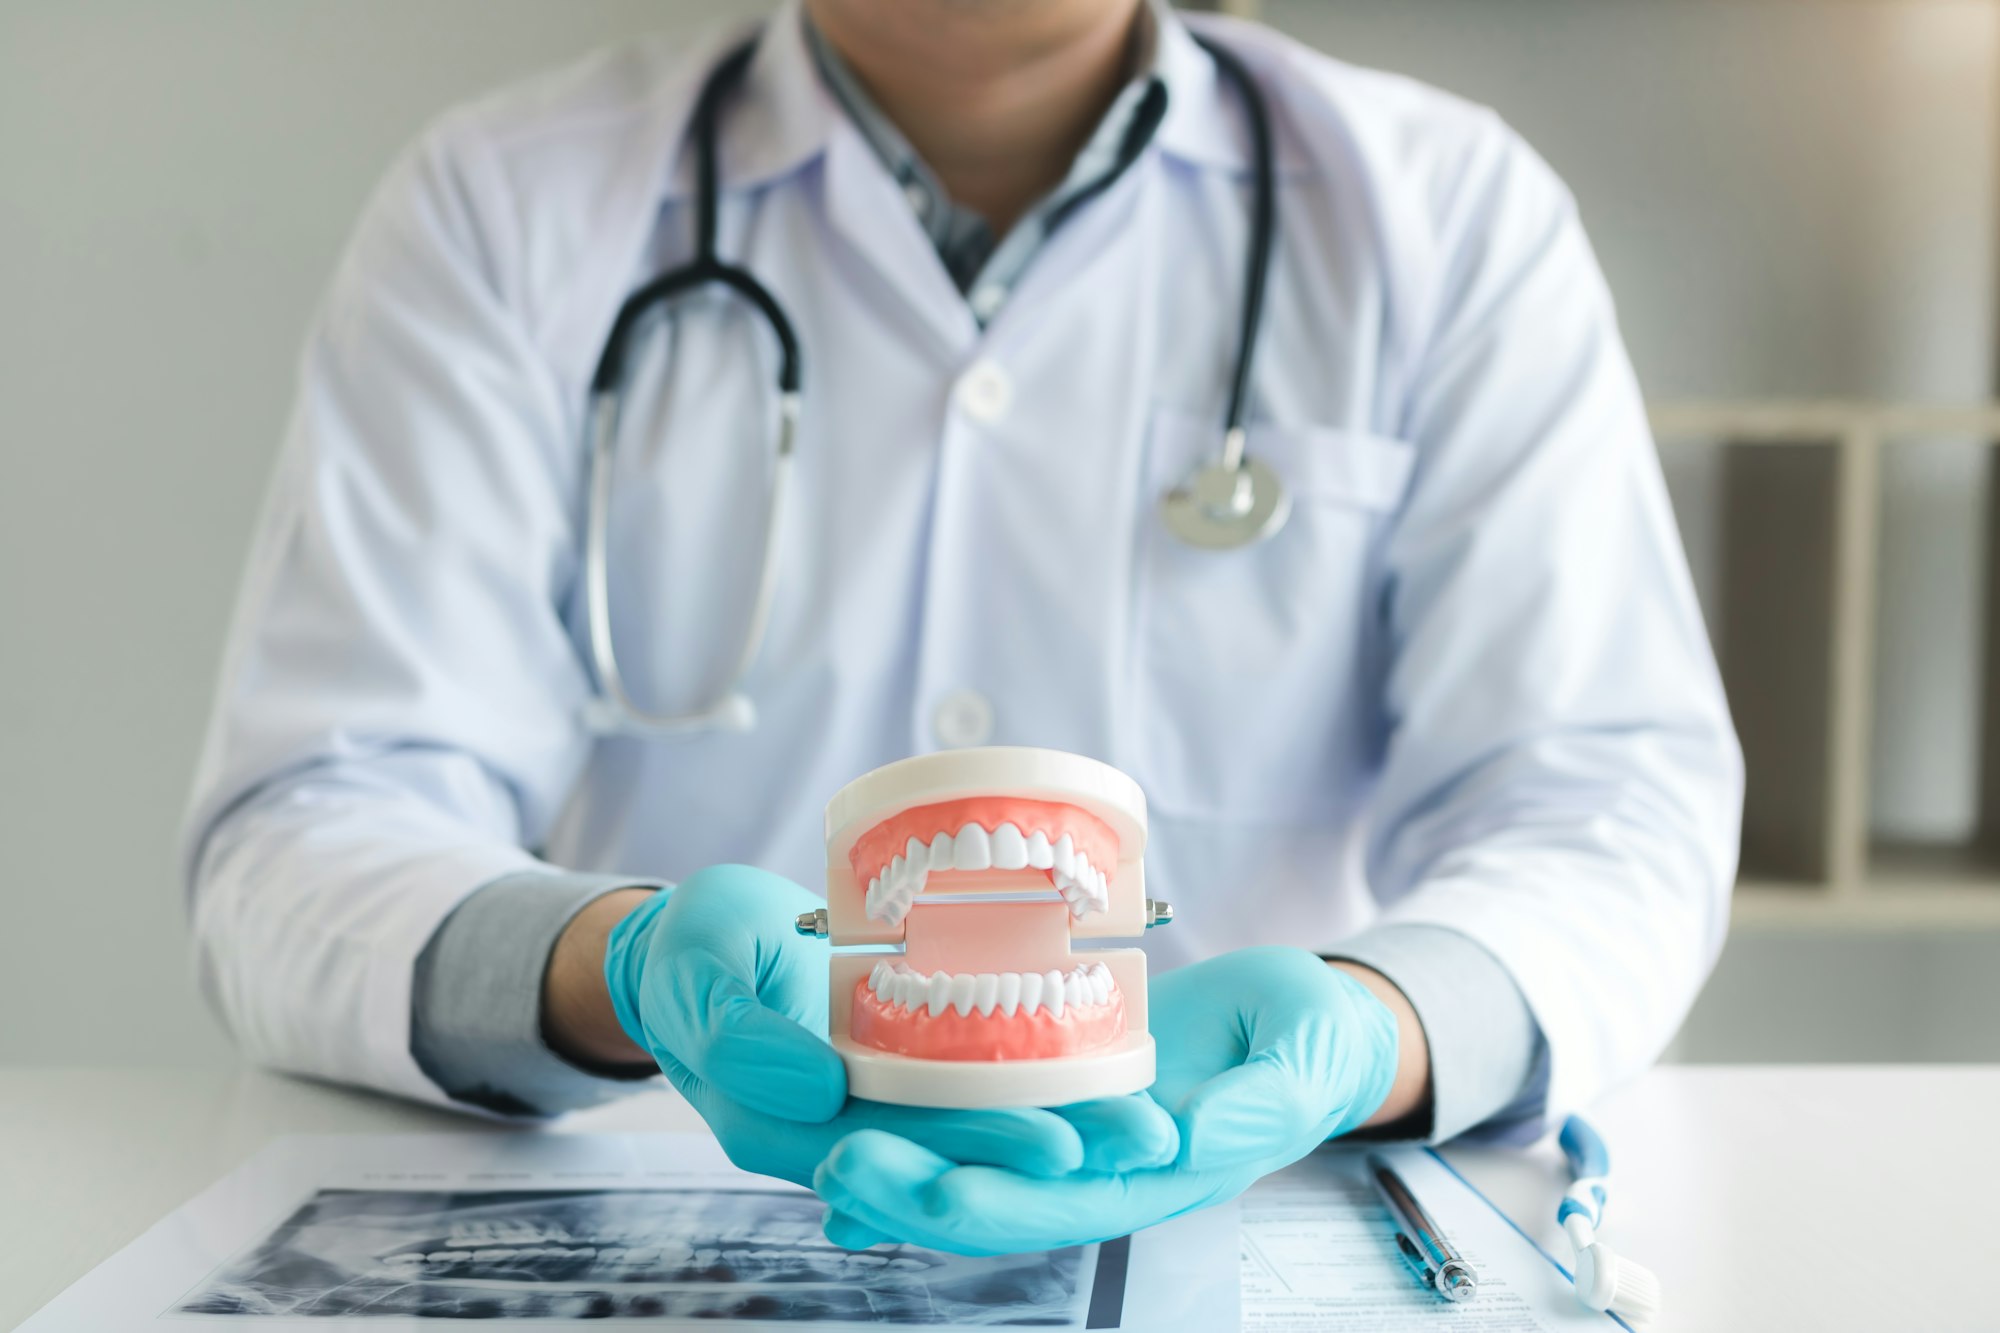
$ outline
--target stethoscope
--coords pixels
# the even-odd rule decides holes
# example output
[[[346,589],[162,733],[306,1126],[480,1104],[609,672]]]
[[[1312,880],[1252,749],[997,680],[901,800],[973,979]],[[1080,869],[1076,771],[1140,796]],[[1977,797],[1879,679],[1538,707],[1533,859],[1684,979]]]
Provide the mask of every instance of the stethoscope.
[[[741,687],[762,645],[773,603],[780,535],[789,492],[800,413],[802,373],[799,339],[780,302],[750,271],[720,259],[716,252],[718,205],[717,137],[720,105],[741,81],[755,51],[755,38],[730,52],[710,71],[694,106],[689,132],[696,168],[694,257],[687,263],[663,273],[628,297],[614,322],[591,383],[587,424],[590,461],[585,544],[585,571],[589,648],[601,691],[588,707],[587,720],[596,733],[672,735],[711,729],[746,731],[756,726],[756,709]],[[631,343],[645,318],[690,293],[712,287],[729,289],[759,313],[778,343],[778,427],[762,554],[751,617],[726,686],[708,705],[672,716],[651,712],[633,699],[620,672],[611,623],[608,545],[614,450]],[[1220,451],[1161,499],[1162,520],[1170,533],[1192,547],[1215,551],[1243,548],[1277,533],[1290,514],[1290,498],[1279,478],[1261,459],[1247,455],[1244,421],[1275,232],[1275,171],[1266,104],[1251,74],[1235,55],[1205,37],[1196,36],[1244,104],[1254,159],[1252,218],[1243,309]]]

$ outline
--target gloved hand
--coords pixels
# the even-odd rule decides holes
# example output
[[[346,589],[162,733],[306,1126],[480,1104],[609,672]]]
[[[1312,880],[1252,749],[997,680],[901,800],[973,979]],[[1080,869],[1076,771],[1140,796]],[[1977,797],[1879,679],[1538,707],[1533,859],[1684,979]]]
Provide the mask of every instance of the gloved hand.
[[[1019,1172],[987,1166],[962,1166],[914,1142],[864,1130],[842,1141],[814,1175],[814,1187],[831,1208],[824,1229],[832,1242],[852,1250],[894,1240],[965,1254],[1029,1252],[1112,1238],[1235,1196],[1257,1179],[1302,1157],[1323,1141],[1363,1124],[1387,1099],[1398,1065],[1396,1016],[1360,982],[1304,950],[1270,947],[1243,950],[1165,974],[1152,983],[1149,1026],[1157,1042],[1158,1075],[1150,1095],[1173,1114],[1182,1139],[1178,1159],[1166,1167],[1033,1179]],[[1126,1099],[1089,1104],[1101,1110]]]
[[[826,1041],[829,947],[794,931],[795,916],[822,905],[809,891],[774,874],[738,865],[706,869],[634,910],[616,926],[607,943],[603,968],[613,1008],[626,1035],[647,1051],[716,1133],[732,1161],[745,1169],[805,1185],[839,1139],[859,1129],[926,1153],[928,1159],[1004,1167],[1026,1178],[1058,1175],[1088,1165],[1105,1170],[1171,1159],[1175,1143],[1173,1125],[1156,1107],[1092,1106],[1070,1117],[1039,1110],[935,1111],[848,1099],[844,1064]]]

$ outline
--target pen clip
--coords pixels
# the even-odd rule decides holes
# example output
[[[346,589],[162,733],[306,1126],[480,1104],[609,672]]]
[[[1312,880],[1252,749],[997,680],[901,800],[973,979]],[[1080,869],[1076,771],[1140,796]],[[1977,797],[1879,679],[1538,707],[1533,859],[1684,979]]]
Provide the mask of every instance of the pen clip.
[[[1425,1260],[1417,1246],[1404,1231],[1396,1230],[1394,1236],[1399,1254],[1422,1286],[1436,1290],[1436,1273]]]

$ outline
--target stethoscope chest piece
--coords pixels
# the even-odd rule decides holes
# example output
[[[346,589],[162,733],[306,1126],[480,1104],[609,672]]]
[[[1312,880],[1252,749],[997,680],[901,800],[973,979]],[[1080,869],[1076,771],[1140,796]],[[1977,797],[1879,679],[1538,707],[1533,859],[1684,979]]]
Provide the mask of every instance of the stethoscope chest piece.
[[[1278,476],[1257,457],[1244,457],[1236,465],[1219,459],[1205,463],[1162,499],[1162,517],[1171,535],[1191,546],[1209,550],[1232,550],[1253,544],[1277,533],[1289,518],[1291,499]]]

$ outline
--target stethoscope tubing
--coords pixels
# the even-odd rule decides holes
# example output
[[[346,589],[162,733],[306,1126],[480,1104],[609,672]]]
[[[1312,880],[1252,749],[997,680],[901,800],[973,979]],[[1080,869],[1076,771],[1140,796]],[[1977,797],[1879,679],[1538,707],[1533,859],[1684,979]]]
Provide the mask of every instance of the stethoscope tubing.
[[[1259,344],[1274,240],[1277,229],[1275,202],[1275,159],[1267,105],[1253,75],[1234,52],[1205,36],[1194,37],[1238,93],[1244,110],[1253,153],[1252,214],[1237,351],[1224,418],[1225,442],[1224,464],[1234,471],[1240,464],[1244,455],[1245,423],[1257,349]]]
[[[740,688],[760,652],[774,603],[783,523],[788,508],[803,395],[803,356],[797,332],[779,300],[747,269],[721,261],[717,253],[719,197],[718,128],[721,105],[744,77],[756,49],[755,37],[730,50],[710,71],[694,105],[689,134],[695,165],[695,253],[689,262],[664,272],[631,294],[619,309],[592,377],[586,426],[590,472],[586,505],[585,574],[589,647],[600,693],[586,710],[589,726],[600,733],[676,735],[717,727],[744,731],[755,724],[755,709]],[[652,713],[633,698],[619,667],[611,612],[609,540],[616,442],[629,353],[646,318],[693,292],[715,285],[730,290],[759,312],[778,346],[779,419],[760,568],[749,624],[723,691],[704,707],[681,714]],[[1253,151],[1252,219],[1241,320],[1219,455],[1166,500],[1169,527],[1195,544],[1219,550],[1251,543],[1276,530],[1289,508],[1283,488],[1266,466],[1245,456],[1245,420],[1276,232],[1274,158],[1267,107],[1252,75],[1235,54],[1207,37],[1195,37],[1241,96]],[[1210,493],[1227,494],[1224,503],[1187,498]]]
[[[593,395],[590,422],[592,472],[587,502],[585,568],[587,631],[603,697],[590,710],[589,722],[595,731],[677,735],[715,727],[742,732],[755,726],[754,705],[735,687],[748,673],[763,643],[775,598],[779,551],[792,483],[800,403],[797,392],[786,391],[779,396],[780,421],[769,494],[758,585],[739,653],[728,675],[729,687],[709,705],[687,714],[655,714],[636,703],[625,685],[617,654],[611,616],[608,548],[619,404],[616,394]]]

